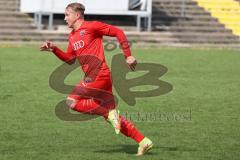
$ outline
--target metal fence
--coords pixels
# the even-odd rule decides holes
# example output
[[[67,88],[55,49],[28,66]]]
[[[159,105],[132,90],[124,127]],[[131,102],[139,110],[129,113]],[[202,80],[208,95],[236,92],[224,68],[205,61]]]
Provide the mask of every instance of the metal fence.
[[[184,17],[185,17],[185,1],[187,0],[182,0],[181,12],[181,16]]]
[[[16,10],[16,12],[20,11],[20,0],[15,0]]]

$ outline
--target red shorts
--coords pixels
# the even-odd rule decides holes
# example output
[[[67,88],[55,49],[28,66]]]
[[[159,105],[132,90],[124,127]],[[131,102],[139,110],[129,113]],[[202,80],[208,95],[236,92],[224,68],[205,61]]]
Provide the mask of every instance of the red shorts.
[[[104,107],[106,109],[111,109],[115,108],[115,104],[114,97],[112,93],[112,83],[111,74],[109,73],[102,73],[104,74],[99,74],[93,82],[89,81],[85,79],[79,83],[78,83],[74,89],[68,97],[68,99],[71,99],[76,101],[76,105],[70,108],[72,108],[77,111],[82,112],[87,112],[91,110],[93,110],[100,107]]]

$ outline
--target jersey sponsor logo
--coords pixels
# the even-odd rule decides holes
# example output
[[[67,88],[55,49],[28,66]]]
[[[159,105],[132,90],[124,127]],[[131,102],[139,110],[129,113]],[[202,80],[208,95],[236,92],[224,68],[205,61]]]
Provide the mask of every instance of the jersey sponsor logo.
[[[82,40],[78,41],[73,44],[73,48],[75,51],[84,47],[84,42],[85,41]]]

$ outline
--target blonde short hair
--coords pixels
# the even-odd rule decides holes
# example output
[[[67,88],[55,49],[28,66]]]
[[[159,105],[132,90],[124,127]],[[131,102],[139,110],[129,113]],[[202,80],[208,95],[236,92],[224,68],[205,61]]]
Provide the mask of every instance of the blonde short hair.
[[[78,12],[82,15],[82,18],[84,16],[85,6],[83,4],[79,3],[75,2],[77,3],[73,3],[67,4],[69,5],[65,8],[71,8],[73,11]]]

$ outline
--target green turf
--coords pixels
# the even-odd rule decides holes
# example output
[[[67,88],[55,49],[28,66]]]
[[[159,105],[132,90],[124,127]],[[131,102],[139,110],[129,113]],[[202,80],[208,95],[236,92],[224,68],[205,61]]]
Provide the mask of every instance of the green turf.
[[[114,130],[101,118],[84,122],[68,122],[60,120],[55,114],[55,105],[67,96],[49,88],[48,80],[51,73],[62,63],[52,55],[39,52],[37,47],[7,47],[1,46],[0,52],[0,160],[31,160],[75,160],[79,159],[84,160],[100,159],[104,160],[127,159],[196,160],[223,160],[227,159],[236,160],[240,158],[240,115],[240,102],[239,98],[240,92],[240,56],[237,50],[159,48],[133,50],[140,63],[149,62],[161,64],[168,68],[168,72],[164,75],[160,79],[172,84],[173,90],[167,94],[156,97],[146,98],[138,98],[136,106],[130,107],[119,98],[119,107],[122,113],[128,113],[132,115],[132,119],[141,132],[153,140],[155,145],[152,151],[143,157],[139,158],[134,157],[138,145],[132,140],[121,135],[115,135]],[[65,82],[74,85],[80,78],[78,69],[72,73]],[[143,115],[155,114],[155,119],[147,119],[143,117],[139,121],[138,113]],[[108,64],[110,61],[115,52],[107,54]]]

